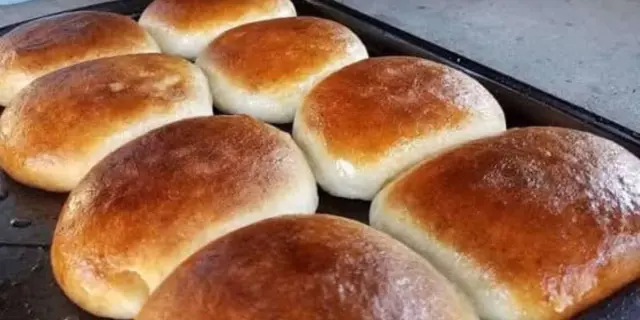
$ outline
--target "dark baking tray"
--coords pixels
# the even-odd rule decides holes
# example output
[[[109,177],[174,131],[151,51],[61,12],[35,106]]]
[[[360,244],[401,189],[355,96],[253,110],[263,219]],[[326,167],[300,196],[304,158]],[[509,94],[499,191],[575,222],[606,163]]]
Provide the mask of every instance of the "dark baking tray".
[[[393,27],[334,1],[314,0],[293,0],[300,14],[319,16],[338,21],[354,30],[363,40],[372,55],[414,55],[437,61],[462,70],[473,76],[485,85],[499,101],[505,110],[509,126],[554,125],[589,131],[616,141],[640,157],[640,134],[579,107],[443,48]],[[57,215],[66,195],[48,193],[23,186],[0,176],[0,320],[53,319],[68,320],[97,319],[77,308],[64,297],[52,278],[49,263],[49,245]],[[640,320],[640,281],[636,281],[603,302],[581,314],[575,319],[584,320],[609,319]],[[335,198],[322,193],[319,211],[344,215],[367,223],[368,203]],[[137,18],[151,0],[122,0],[95,5],[74,10],[95,10],[115,12]],[[30,221],[30,226],[23,228],[11,227],[11,221],[14,217]],[[0,36],[18,26],[24,22],[0,28]],[[8,190],[7,197],[2,195]]]

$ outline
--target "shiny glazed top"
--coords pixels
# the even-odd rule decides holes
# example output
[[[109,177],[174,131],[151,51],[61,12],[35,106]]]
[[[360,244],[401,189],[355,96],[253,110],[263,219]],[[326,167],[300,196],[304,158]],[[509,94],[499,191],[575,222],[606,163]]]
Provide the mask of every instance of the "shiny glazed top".
[[[321,136],[332,157],[346,159],[355,164],[365,164],[376,161],[383,157],[393,148],[401,147],[405,142],[410,142],[415,138],[437,135],[443,130],[453,130],[464,125],[476,117],[486,117],[487,113],[502,112],[494,98],[478,83],[465,74],[440,64],[416,57],[381,57],[364,60],[346,67],[330,75],[316,86],[307,97],[301,111],[300,118],[310,130]]]
[[[192,31],[194,32],[205,31],[209,28],[228,23],[232,23],[250,14],[254,14],[267,13],[273,11],[280,6],[286,6],[289,0],[155,0],[146,8],[141,19],[153,20],[158,21],[180,31]]]
[[[541,312],[540,316],[566,317],[605,297],[640,276],[640,160],[615,143],[587,133],[566,129],[547,127],[532,127],[521,129],[513,129],[499,136],[472,142],[420,165],[389,187],[388,199],[390,207],[409,213],[409,218],[441,243],[468,258],[498,282],[506,285],[521,304],[530,304]]]
[[[201,58],[209,61],[212,68],[224,74],[231,81],[252,92],[267,90],[276,90],[281,87],[293,84],[321,71],[332,63],[347,56],[353,47],[361,45],[359,39],[347,28],[333,21],[312,17],[289,17],[250,23],[225,32],[208,46]]]
[[[365,225],[339,217],[318,214],[309,216],[287,216],[262,221],[231,233],[211,243],[185,261],[154,293],[138,316],[137,320],[183,319],[201,320],[207,319],[354,320],[415,320],[419,319],[464,320],[477,319],[467,304],[459,300],[451,285],[424,260],[403,245]]]
[[[137,23],[128,17],[112,13],[87,11],[79,11],[52,16],[32,21],[14,29],[0,38],[0,72],[6,72],[19,70],[25,72],[45,72],[82,61],[103,57],[126,54],[158,51],[157,45]]]

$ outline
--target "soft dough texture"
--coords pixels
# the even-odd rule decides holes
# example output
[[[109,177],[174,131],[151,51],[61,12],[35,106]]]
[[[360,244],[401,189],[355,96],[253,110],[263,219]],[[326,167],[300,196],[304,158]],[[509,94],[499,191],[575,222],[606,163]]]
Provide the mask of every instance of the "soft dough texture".
[[[267,122],[278,123],[292,123],[296,111],[312,86],[334,71],[344,66],[367,57],[366,49],[356,35],[347,28],[333,21],[310,17],[293,17],[257,22],[238,27],[225,33],[210,44],[196,62],[208,75],[216,106],[225,113],[247,114]]]
[[[131,318],[135,316],[152,291],[186,258],[212,240],[228,232],[262,219],[297,212],[314,212],[318,202],[316,184],[302,153],[288,134],[245,116],[221,116],[189,119],[167,125],[130,142],[101,161],[72,192],[62,210],[54,235],[51,252],[53,273],[58,283],[68,297],[84,309],[96,315],[111,318]]]
[[[38,77],[50,72],[80,62],[105,57],[129,54],[159,52],[159,48],[153,39],[133,20],[125,16],[104,12],[78,11],[40,19],[25,24],[14,29],[0,38],[0,105],[8,106],[10,102],[21,90]]]
[[[569,129],[532,127],[511,130],[502,135],[470,143],[418,166],[381,191],[372,204],[370,219],[372,226],[392,235],[421,253],[471,297],[481,317],[488,320],[554,320],[567,319],[640,277],[640,160],[615,143],[590,134]]]
[[[260,222],[236,231],[211,243],[184,262],[156,291],[138,316],[137,320],[189,319],[193,320],[234,319],[324,320],[328,319],[351,320],[423,320],[427,319],[450,320],[478,320],[471,308],[455,291],[452,285],[423,259],[403,245],[365,225],[347,219],[324,215],[280,217]]]
[[[206,78],[199,68],[183,59],[160,54],[138,54],[98,59],[74,65],[48,74],[34,81],[16,97],[0,118],[0,165],[15,179],[25,184],[51,191],[70,191],[93,166],[113,150],[151,130],[181,119],[212,114],[212,100]]]
[[[156,40],[165,53],[182,56],[193,60],[212,41],[224,32],[240,25],[261,20],[295,16],[296,12],[295,8],[289,0],[155,0],[144,11],[139,21],[140,25],[146,29]]]
[[[461,72],[437,63],[414,57],[384,57],[367,59],[346,67],[332,74],[312,89],[296,116],[293,128],[293,137],[306,154],[319,184],[329,193],[341,197],[371,200],[387,181],[418,162],[467,141],[499,133],[505,130],[505,121],[503,111],[491,94],[476,81]]]

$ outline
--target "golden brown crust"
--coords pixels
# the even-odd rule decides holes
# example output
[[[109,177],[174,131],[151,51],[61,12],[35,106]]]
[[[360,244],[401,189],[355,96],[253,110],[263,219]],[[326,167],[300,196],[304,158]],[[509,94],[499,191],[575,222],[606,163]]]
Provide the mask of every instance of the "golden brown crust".
[[[55,234],[53,255],[67,255],[56,259],[57,280],[65,287],[65,270],[76,270],[90,266],[108,275],[109,268],[123,268],[121,264],[137,255],[160,257],[167,250],[193,237],[206,226],[225,220],[236,211],[256,203],[280,190],[278,186],[292,179],[297,172],[291,168],[294,145],[283,142],[283,132],[245,116],[220,116],[187,119],[167,125],[131,142],[110,155],[97,165],[71,194],[61,213]]]
[[[458,97],[462,94],[471,94],[490,97],[478,83],[461,80],[465,75],[444,66],[423,59],[411,57],[384,57],[364,60],[346,67],[332,74],[316,86],[306,98],[300,117],[308,129],[322,137],[329,151],[334,157],[348,159],[352,162],[363,164],[377,160],[395,146],[404,141],[438,132],[443,129],[455,129],[477,113],[478,106],[460,103]]]
[[[346,219],[324,215],[290,216],[266,220],[243,228],[213,242],[184,262],[155,292],[138,316],[137,320],[186,318],[195,320],[204,319],[314,319],[369,320],[384,319],[412,320],[419,319],[474,319],[455,296],[446,281],[431,269],[425,261],[402,245],[366,226]]]
[[[614,143],[587,133],[561,128],[527,128],[511,130],[500,136],[473,142],[421,165],[395,183],[389,191],[388,206],[411,213],[409,217],[440,242],[474,261],[500,283],[506,284],[520,304],[539,311],[538,319],[565,319],[640,276],[640,160]]]
[[[161,54],[140,54],[106,58],[86,62],[62,69],[39,78],[24,90],[13,101],[10,107],[0,119],[0,142],[5,148],[13,150],[13,161],[20,163],[30,156],[46,154],[52,157],[71,157],[91,153],[104,139],[135,121],[151,114],[167,114],[179,107],[179,102],[195,94],[194,90],[193,67],[185,60]]]
[[[142,19],[158,21],[180,31],[201,31],[208,28],[234,22],[249,14],[258,14],[271,12],[288,0],[176,0],[156,0],[145,9]]]
[[[37,79],[19,94],[0,118],[0,164],[12,176],[23,183],[54,191],[69,191],[87,171],[106,154],[131,139],[163,124],[193,115],[204,115],[208,109],[206,81],[200,70],[186,61],[178,58],[160,54],[141,54],[104,58],[81,63],[55,71]]]
[[[0,73],[9,72],[19,72],[29,75],[38,75],[79,62],[96,58],[127,54],[158,51],[157,47],[148,34],[131,19],[125,16],[104,12],[80,11],[53,16],[37,20],[18,27],[0,38]]]
[[[335,22],[323,19],[310,17],[290,17],[252,23],[235,28],[226,32],[211,43],[204,52],[204,57],[217,72],[221,72],[233,82],[246,89],[252,91],[268,90],[274,87],[290,84],[305,78],[323,69],[331,63],[348,55],[347,48],[353,45],[354,41],[359,41],[349,29]]]

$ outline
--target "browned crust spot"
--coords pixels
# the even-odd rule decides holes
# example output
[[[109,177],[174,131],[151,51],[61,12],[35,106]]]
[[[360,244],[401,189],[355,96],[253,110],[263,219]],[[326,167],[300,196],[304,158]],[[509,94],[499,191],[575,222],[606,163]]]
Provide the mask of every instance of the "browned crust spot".
[[[96,166],[70,195],[61,213],[55,234],[53,253],[57,255],[57,279],[63,286],[68,275],[77,275],[78,269],[89,270],[83,277],[106,277],[113,271],[122,271],[139,259],[159,257],[174,253],[207,227],[230,218],[239,210],[260,210],[260,199],[273,198],[283,185],[294,178],[295,172],[292,168],[296,163],[294,145],[283,142],[283,132],[245,116],[218,116],[187,119],[167,125],[129,143],[111,154]]]
[[[346,50],[354,40],[354,34],[345,27],[335,22],[323,19],[308,17],[294,17],[268,20],[244,25],[226,32],[210,44],[205,52],[205,56],[216,72],[220,72],[233,82],[250,91],[263,91],[300,81],[321,70],[335,60],[347,55]]]
[[[640,270],[640,161],[627,151],[611,142],[587,133],[559,128],[528,128],[511,130],[500,136],[473,142],[421,165],[394,185],[388,198],[390,206],[410,213],[411,218],[440,242],[474,261],[500,283],[505,283],[515,294],[516,299],[554,319],[572,315],[638,277]]]
[[[29,157],[43,155],[66,158],[90,153],[114,133],[151,114],[164,115],[176,109],[181,101],[193,95],[193,68],[184,60],[160,54],[140,54],[99,59],[82,63],[50,73],[36,80],[15,98],[11,106],[0,119],[0,139],[5,148],[11,151],[15,162],[20,163]]]
[[[317,85],[308,96],[302,109],[304,121],[312,132],[316,132],[325,142],[329,152],[335,157],[348,159],[353,162],[361,164],[376,161],[401,142],[442,130],[457,127],[472,115],[473,106],[456,104],[456,98],[460,90],[469,91],[455,79],[461,77],[444,66],[413,57],[384,57],[364,60],[339,70]]]
[[[146,8],[143,14],[144,19],[150,19],[170,26],[175,29],[182,31],[203,31],[203,29],[209,28],[233,22],[247,15],[252,14],[268,13],[274,10],[286,0],[156,0]]]
[[[104,12],[78,11],[80,12],[67,13],[37,20],[18,27],[0,38],[0,70],[21,70],[25,72],[44,72],[87,59],[139,52],[143,49],[152,50],[152,46],[148,44],[149,40],[148,36],[136,22],[125,16]]]
[[[308,216],[290,216],[266,220],[234,232],[213,242],[187,260],[164,282],[138,316],[139,320],[184,317],[191,319],[210,319],[214,316],[221,319],[323,319],[359,320],[364,319],[460,319],[459,315],[465,313],[441,281],[445,280],[429,270],[421,258],[391,239],[363,225],[344,219],[322,215]]]

